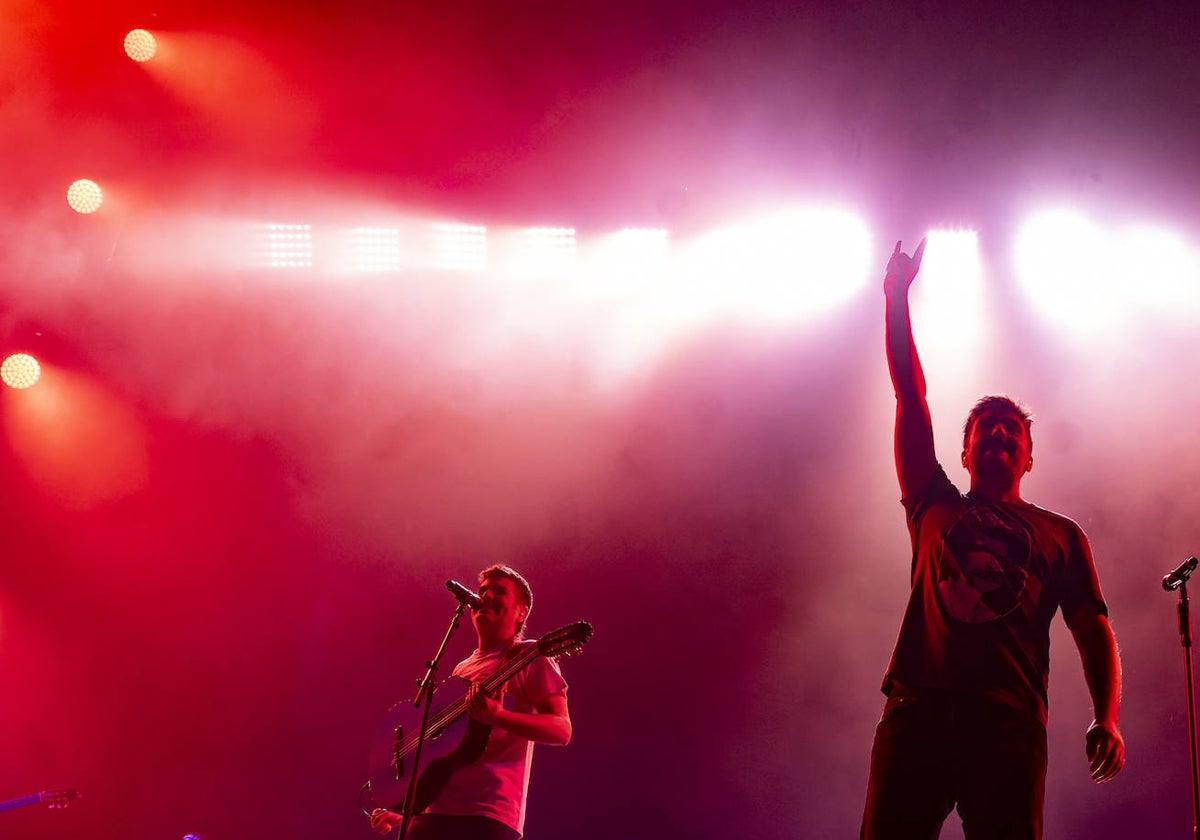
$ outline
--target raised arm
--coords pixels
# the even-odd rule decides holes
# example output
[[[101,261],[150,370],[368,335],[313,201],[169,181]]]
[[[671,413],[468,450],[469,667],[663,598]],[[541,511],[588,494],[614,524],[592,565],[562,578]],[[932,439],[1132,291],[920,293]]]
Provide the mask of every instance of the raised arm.
[[[886,306],[886,355],[897,402],[895,433],[895,453],[897,472],[902,495],[908,498],[924,490],[936,469],[932,424],[927,400],[925,379],[913,337],[908,297],[909,289],[919,269],[926,242],[923,238],[911,257],[901,251],[901,242],[897,242],[887,267],[884,283]]]

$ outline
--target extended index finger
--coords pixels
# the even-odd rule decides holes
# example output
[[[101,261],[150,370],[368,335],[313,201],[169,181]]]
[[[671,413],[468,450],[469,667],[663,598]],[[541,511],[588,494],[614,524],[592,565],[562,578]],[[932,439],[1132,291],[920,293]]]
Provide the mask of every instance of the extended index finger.
[[[927,237],[923,237],[920,241],[916,249],[913,254],[913,260],[915,268],[919,268],[927,242]]]

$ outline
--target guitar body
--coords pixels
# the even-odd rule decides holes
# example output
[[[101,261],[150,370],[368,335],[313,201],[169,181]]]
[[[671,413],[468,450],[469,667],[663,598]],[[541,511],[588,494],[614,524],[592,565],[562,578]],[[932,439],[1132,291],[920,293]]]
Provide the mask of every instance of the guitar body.
[[[431,726],[421,752],[421,771],[418,779],[414,814],[423,811],[444,787],[455,770],[479,759],[486,748],[492,728],[464,714],[438,728],[435,721],[448,710],[464,704],[469,683],[460,677],[450,677],[435,693],[431,716]],[[414,749],[400,751],[398,772],[396,765],[398,727],[401,741],[415,739],[419,731],[424,710],[414,706],[412,701],[404,701],[391,707],[380,722],[373,742],[369,773],[371,797],[378,806],[400,811],[407,794],[416,753]]]

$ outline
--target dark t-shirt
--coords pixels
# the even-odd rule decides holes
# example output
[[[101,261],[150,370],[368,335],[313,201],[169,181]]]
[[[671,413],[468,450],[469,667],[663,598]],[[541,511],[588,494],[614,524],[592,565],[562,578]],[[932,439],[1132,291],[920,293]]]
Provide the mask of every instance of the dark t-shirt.
[[[1107,615],[1087,537],[1074,521],[1032,504],[991,502],[960,493],[939,466],[924,493],[904,501],[913,547],[912,590],[883,686],[886,693],[897,683],[907,686],[958,690],[987,695],[1046,721],[1050,622],[1060,605],[1065,614],[1090,601]]]

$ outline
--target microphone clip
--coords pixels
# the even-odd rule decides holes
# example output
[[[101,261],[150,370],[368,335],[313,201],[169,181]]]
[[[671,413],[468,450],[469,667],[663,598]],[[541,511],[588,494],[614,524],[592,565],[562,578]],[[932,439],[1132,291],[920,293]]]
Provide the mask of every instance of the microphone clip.
[[[1162,585],[1165,591],[1173,591],[1184,585],[1191,576],[1196,570],[1200,560],[1193,556],[1186,560],[1176,568],[1163,577],[1162,581]]]

